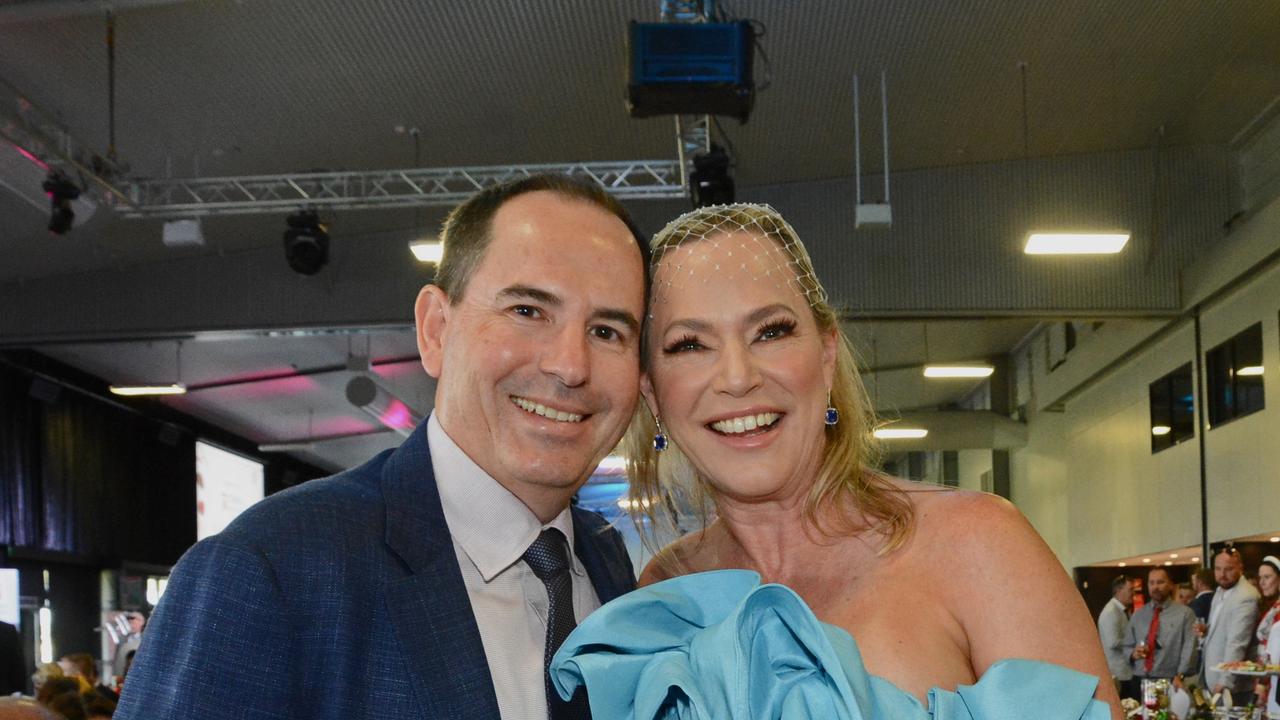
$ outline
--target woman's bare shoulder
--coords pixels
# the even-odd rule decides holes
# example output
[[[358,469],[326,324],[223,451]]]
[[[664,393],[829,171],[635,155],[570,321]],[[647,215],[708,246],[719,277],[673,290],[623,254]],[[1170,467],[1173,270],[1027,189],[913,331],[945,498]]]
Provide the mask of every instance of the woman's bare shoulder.
[[[701,570],[703,564],[700,557],[705,547],[704,539],[705,529],[685,534],[660,550],[646,565],[639,577],[638,583],[640,587],[681,575]]]

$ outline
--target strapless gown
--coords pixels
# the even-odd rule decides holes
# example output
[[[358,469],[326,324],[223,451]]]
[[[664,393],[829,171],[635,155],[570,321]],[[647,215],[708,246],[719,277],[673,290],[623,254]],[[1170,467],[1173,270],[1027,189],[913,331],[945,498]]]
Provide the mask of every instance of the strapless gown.
[[[586,619],[567,639],[553,660],[550,674],[558,692],[567,697],[581,684],[587,685],[594,720],[805,720],[1110,720],[1109,707],[1093,698],[1098,678],[1045,662],[1016,659],[997,661],[975,684],[951,690],[929,690],[927,708],[914,696],[867,672],[853,638],[845,630],[820,622],[796,593],[781,584],[761,584],[758,573],[742,570],[723,570],[687,575],[651,585],[611,601]]]

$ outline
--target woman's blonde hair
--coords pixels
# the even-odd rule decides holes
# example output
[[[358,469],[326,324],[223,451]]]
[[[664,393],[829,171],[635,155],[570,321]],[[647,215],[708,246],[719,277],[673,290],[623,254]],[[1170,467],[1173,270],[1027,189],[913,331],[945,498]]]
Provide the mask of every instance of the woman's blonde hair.
[[[807,252],[793,229],[777,212],[767,205],[740,204],[702,208],[676,218],[654,237],[651,243],[655,284],[658,266],[665,254],[684,245],[727,233],[748,232],[771,240],[784,252],[797,289],[805,296],[819,331],[836,333],[837,350],[830,402],[839,414],[839,423],[826,426],[824,457],[804,507],[805,517],[818,531],[829,536],[851,535],[870,527],[883,536],[880,553],[889,553],[906,542],[914,522],[913,508],[905,493],[875,469],[881,449],[872,435],[876,418],[859,375],[853,346],[840,328],[838,317],[829,304]],[[657,530],[672,527],[676,508],[692,508],[704,524],[715,501],[706,484],[673,441],[659,457],[652,443],[658,426],[646,403],[640,403],[623,441],[631,487],[628,509],[647,544],[655,551]],[[648,324],[642,339],[642,362],[647,365],[650,349]],[[661,561],[674,572],[684,571],[670,554],[661,554]],[[661,302],[662,293],[655,287],[654,302]],[[834,507],[838,512],[821,512]]]

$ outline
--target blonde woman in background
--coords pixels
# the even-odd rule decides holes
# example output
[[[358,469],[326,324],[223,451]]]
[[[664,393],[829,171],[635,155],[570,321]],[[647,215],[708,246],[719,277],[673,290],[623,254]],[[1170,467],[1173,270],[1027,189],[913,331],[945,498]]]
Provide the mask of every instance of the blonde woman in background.
[[[652,301],[642,346],[644,403],[628,436],[634,509],[661,525],[675,504],[713,507],[715,520],[662,550],[641,574],[642,589],[603,608],[572,635],[557,656],[552,678],[562,690],[586,682],[595,717],[685,717],[690,706],[711,717],[979,718],[1000,715],[1046,718],[1121,717],[1106,663],[1085,604],[1057,559],[1018,511],[1007,501],[988,494],[923,487],[876,471],[871,429],[874,421],[848,341],[794,230],[767,205],[732,205],[699,209],[672,222],[654,238]]]

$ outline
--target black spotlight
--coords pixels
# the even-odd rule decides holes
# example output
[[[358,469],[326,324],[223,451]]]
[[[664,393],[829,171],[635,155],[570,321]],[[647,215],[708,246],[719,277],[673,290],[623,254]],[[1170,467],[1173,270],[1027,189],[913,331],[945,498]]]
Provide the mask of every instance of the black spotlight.
[[[693,158],[694,170],[690,177],[691,194],[694,207],[703,207],[716,204],[726,204],[734,202],[735,184],[729,173],[730,159],[723,147],[713,144],[708,152],[697,155]]]
[[[321,222],[315,211],[301,211],[287,217],[288,228],[283,237],[286,258],[290,267],[297,273],[305,275],[314,275],[327,264],[329,245],[328,224]]]
[[[47,228],[52,234],[63,235],[70,230],[74,222],[75,214],[71,206],[71,201],[77,199],[81,193],[79,188],[60,172],[51,172],[42,183],[42,188],[51,200],[51,214]]]

